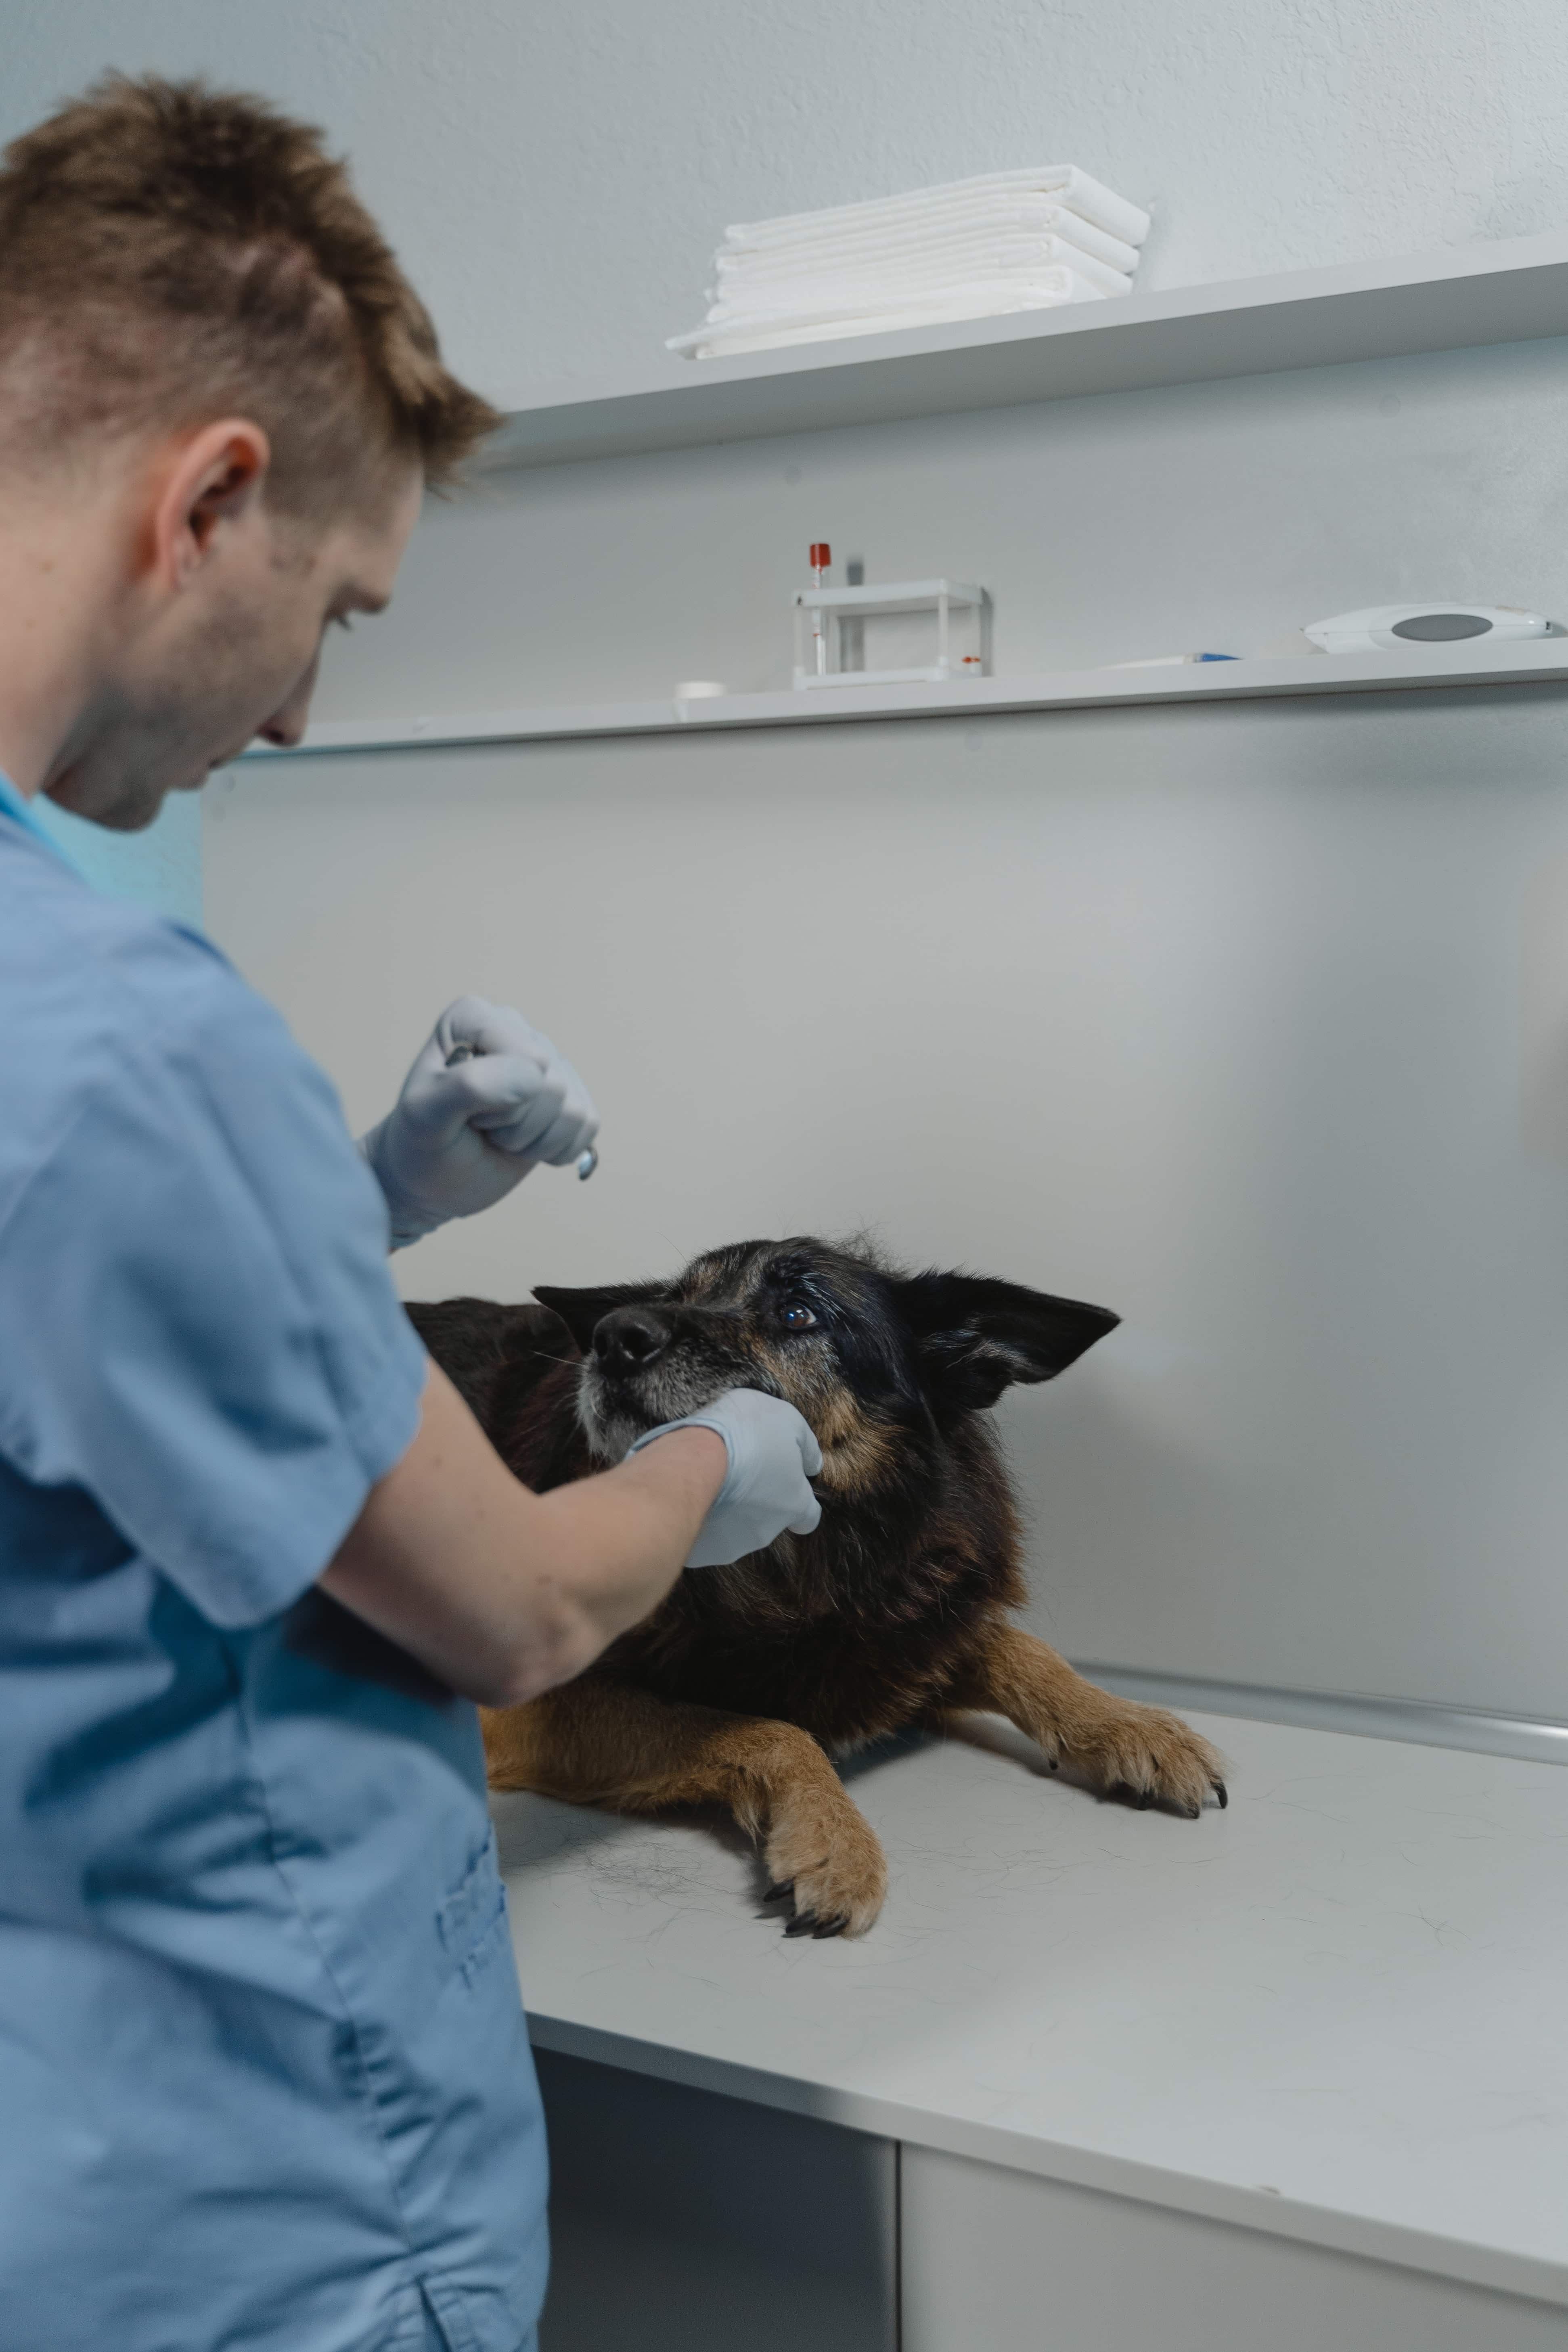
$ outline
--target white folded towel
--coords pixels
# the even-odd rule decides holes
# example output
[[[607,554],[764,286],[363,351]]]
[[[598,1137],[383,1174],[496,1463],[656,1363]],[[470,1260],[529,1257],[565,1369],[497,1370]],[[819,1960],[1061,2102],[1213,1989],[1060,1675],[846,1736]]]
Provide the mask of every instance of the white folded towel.
[[[973,280],[961,286],[932,290],[900,306],[877,308],[863,302],[856,310],[828,312],[813,309],[805,314],[703,327],[667,340],[667,348],[694,359],[711,359],[814,341],[994,315],[1001,315],[1104,299],[1103,294],[1076,269],[1059,267],[1042,270],[1035,280]]]
[[[718,253],[709,313],[701,327],[668,340],[667,348],[694,358],[1115,297],[1129,293],[1150,216],[1075,166],[1050,165],[989,173],[881,199],[729,226]]]
[[[784,312],[829,311],[919,302],[933,288],[947,292],[968,282],[1033,282],[1055,266],[1074,270],[1108,297],[1124,296],[1131,291],[1132,279],[1057,237],[1021,239],[1007,247],[984,243],[947,247],[924,264],[793,272],[758,282],[729,278],[714,288],[707,320],[711,324]]]
[[[732,251],[721,245],[714,257],[719,278],[760,282],[773,276],[837,266],[840,257],[850,265],[944,251],[952,246],[998,243],[1016,237],[1057,237],[1123,274],[1137,270],[1139,248],[1108,233],[1053,199],[1028,196],[984,202],[957,208],[936,218],[913,221],[902,227],[802,237],[773,248]]]
[[[724,233],[724,244],[731,249],[766,247],[790,242],[804,233],[813,235],[896,226],[910,215],[938,213],[985,197],[1012,194],[1052,196],[1098,227],[1136,247],[1145,242],[1151,225],[1150,215],[1076,166],[1047,165],[988,173],[879,199],[729,226]]]

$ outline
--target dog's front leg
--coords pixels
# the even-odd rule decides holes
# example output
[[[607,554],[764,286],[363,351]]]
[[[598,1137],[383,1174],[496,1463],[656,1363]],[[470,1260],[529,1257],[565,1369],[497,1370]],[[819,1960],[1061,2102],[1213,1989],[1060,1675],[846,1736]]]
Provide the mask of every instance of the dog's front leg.
[[[1125,1787],[1145,1802],[1166,1801],[1196,1817],[1211,1792],[1226,1802],[1223,1760],[1215,1749],[1174,1715],[1163,1709],[1112,1696],[1084,1679],[1046,1643],[1017,1626],[1001,1622],[988,1631],[981,1646],[943,1694],[943,1706],[999,1712],[1039,1744],[1052,1763],[1068,1762],[1102,1788]]]
[[[788,1934],[858,1935],[875,1920],[886,1892],[886,1866],[880,1846],[818,1743],[796,1726],[662,1699],[611,1679],[590,1675],[517,1708],[486,1712],[483,1720],[490,1783],[628,1811],[651,1811],[700,1803],[721,1804],[760,1845],[773,1885],[794,1890],[795,1912]]]

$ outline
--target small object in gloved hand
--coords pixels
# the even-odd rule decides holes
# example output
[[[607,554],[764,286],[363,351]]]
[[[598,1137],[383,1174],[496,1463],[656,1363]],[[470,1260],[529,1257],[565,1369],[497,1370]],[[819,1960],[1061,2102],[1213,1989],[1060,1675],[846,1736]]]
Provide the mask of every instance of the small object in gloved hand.
[[[394,1248],[404,1246],[454,1217],[472,1215],[501,1200],[536,1164],[582,1164],[597,1135],[598,1116],[581,1079],[551,1042],[513,1009],[467,995],[447,1007],[411,1068],[394,1110],[358,1144],[389,1205]]]
[[[590,1146],[581,1153],[575,1164],[579,1181],[587,1181],[595,1172],[599,1163],[599,1154],[595,1146]],[[446,1067],[450,1068],[476,1055],[479,1049],[469,1044],[458,1044],[447,1057]]]

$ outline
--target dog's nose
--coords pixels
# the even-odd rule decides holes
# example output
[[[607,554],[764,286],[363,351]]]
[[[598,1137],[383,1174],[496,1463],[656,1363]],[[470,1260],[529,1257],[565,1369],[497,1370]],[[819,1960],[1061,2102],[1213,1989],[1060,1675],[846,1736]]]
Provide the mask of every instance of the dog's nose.
[[[593,1335],[593,1351],[599,1360],[613,1370],[630,1370],[641,1369],[657,1358],[667,1346],[670,1335],[668,1324],[655,1311],[644,1307],[626,1307],[613,1310],[598,1322]]]

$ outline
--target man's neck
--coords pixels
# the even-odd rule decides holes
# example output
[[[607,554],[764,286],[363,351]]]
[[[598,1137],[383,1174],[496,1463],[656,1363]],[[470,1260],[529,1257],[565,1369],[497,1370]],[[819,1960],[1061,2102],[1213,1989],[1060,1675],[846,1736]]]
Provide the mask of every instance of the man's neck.
[[[101,518],[89,519],[68,496],[53,510],[37,495],[12,501],[0,493],[0,771],[29,799],[40,792],[70,759],[73,746],[90,730],[99,685],[95,650],[102,642],[108,596],[111,593]]]

